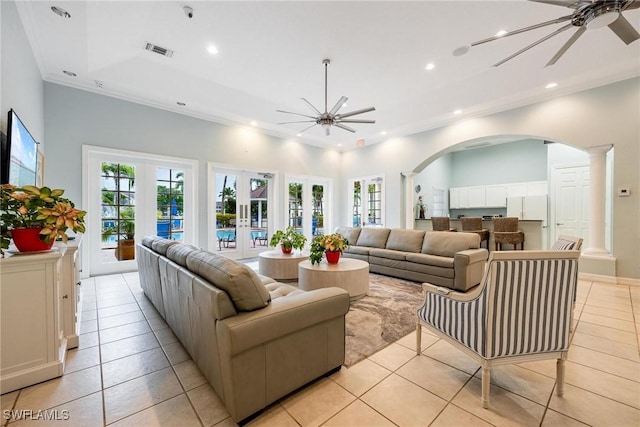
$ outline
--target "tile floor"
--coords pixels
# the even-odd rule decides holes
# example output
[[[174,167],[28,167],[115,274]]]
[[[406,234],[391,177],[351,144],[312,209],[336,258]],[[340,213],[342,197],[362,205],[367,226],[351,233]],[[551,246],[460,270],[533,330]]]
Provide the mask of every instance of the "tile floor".
[[[359,363],[313,383],[273,405],[249,424],[256,426],[485,426],[497,425],[558,426],[598,425],[605,426],[640,426],[640,359],[638,345],[640,326],[640,288],[580,281],[575,315],[576,327],[566,369],[565,395],[561,399],[555,395],[555,361],[549,361],[499,367],[492,371],[491,402],[489,410],[481,408],[478,365],[443,341],[424,332],[422,355],[415,356],[415,332]],[[8,420],[8,426],[15,427],[31,425],[100,426],[235,426],[211,388],[139,287],[137,272],[84,279],[80,348],[68,351],[65,375],[60,378],[2,395],[3,425],[7,425],[6,415],[12,410],[55,410],[61,421],[25,420]]]

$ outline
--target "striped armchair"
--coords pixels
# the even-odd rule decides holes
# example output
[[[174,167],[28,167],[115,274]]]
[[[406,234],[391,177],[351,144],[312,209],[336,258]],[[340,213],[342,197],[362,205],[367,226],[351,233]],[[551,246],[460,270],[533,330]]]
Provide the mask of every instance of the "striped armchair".
[[[557,359],[557,395],[563,396],[564,364],[569,347],[573,304],[577,283],[579,250],[560,251],[516,251],[494,252],[490,255],[483,281],[466,294],[424,283],[425,303],[417,312],[417,353],[420,354],[421,342],[421,327],[423,326],[479,362],[482,367],[482,406],[487,409],[489,403],[490,369],[495,365],[518,363],[548,359]]]

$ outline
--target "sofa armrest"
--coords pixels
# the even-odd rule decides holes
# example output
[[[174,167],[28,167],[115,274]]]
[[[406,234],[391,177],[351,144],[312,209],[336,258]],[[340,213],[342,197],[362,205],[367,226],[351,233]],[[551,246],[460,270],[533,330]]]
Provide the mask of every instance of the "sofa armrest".
[[[488,258],[488,249],[480,248],[478,249],[470,249],[457,252],[454,257],[454,289],[464,292],[480,283],[484,272],[485,263]]]
[[[234,355],[292,333],[337,317],[343,316],[348,312],[350,301],[348,292],[340,288],[332,287],[294,294],[274,299],[267,307],[249,312],[245,312],[225,319],[217,323],[217,331],[219,339],[220,350],[225,349],[229,355]]]

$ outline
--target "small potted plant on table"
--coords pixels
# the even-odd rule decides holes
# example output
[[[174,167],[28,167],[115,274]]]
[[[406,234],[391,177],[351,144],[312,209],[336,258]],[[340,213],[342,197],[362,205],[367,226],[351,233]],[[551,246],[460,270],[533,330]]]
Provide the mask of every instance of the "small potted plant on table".
[[[271,237],[269,245],[273,247],[280,245],[281,249],[284,254],[290,254],[293,249],[300,250],[303,248],[306,243],[307,239],[302,233],[298,232],[292,227],[288,227],[285,231],[277,230]]]
[[[337,264],[343,251],[348,247],[348,241],[344,236],[338,233],[328,235],[318,236],[314,238],[311,244],[310,255],[309,259],[312,264],[318,264],[322,259],[323,255],[325,256],[329,264]]]

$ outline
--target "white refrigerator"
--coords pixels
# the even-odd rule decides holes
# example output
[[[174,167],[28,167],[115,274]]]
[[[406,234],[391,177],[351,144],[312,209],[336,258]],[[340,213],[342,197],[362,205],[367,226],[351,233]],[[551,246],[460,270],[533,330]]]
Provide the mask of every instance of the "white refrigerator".
[[[521,220],[543,220],[542,227],[547,226],[548,195],[539,195],[537,196],[511,197],[507,197],[507,216],[512,217],[517,217]]]

